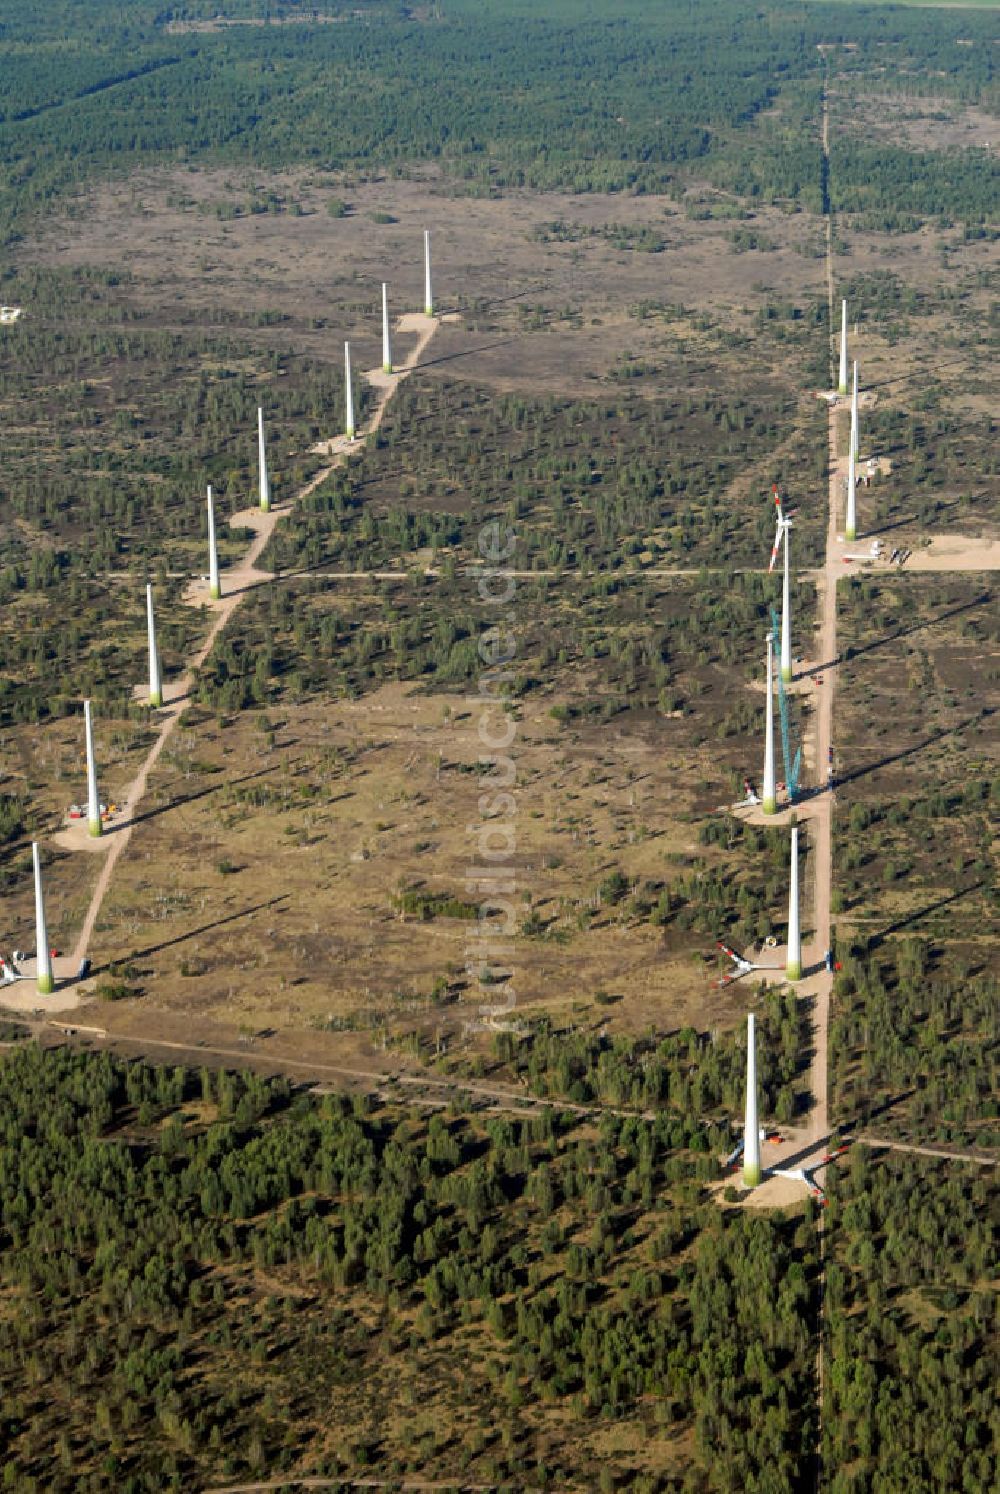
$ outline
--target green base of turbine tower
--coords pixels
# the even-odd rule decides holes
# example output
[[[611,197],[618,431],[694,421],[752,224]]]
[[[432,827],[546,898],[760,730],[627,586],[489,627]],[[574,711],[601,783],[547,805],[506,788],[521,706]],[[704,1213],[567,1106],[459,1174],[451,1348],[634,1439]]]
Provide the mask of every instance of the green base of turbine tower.
[[[53,993],[54,989],[54,981],[52,975],[44,975],[38,977],[36,981],[36,988],[39,995],[48,995]]]
[[[88,821],[88,832],[91,837],[99,838],[102,834],[102,825],[100,819],[94,820],[92,819]]]
[[[785,970],[786,979],[793,982],[801,980],[802,976],[802,967],[800,962],[787,962]]]
[[[758,1165],[753,1167],[744,1166],[743,1171],[743,1179],[744,1185],[748,1188],[754,1188],[760,1185],[762,1178],[762,1172],[760,1166]]]

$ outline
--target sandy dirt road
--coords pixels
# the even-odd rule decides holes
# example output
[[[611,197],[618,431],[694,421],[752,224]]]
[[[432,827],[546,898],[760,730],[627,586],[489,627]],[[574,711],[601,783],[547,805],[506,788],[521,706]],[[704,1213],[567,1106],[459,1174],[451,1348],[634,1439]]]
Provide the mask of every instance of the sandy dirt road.
[[[981,1166],[996,1168],[1000,1165],[1000,1159],[986,1154],[962,1149],[902,1142],[865,1134],[847,1136],[846,1138],[851,1144],[864,1146],[874,1149],[885,1149],[939,1159],[964,1162]]]
[[[835,413],[831,410],[829,419],[830,473],[828,550],[825,574],[818,587],[819,625],[815,657],[826,662],[815,714],[815,752],[816,794],[810,819],[813,829],[814,872],[813,877],[813,947],[806,952],[809,964],[815,967],[832,947],[831,900],[833,865],[832,828],[833,813],[832,768],[835,681],[837,588],[836,560],[831,549],[835,541],[840,474],[836,456]],[[828,1027],[833,978],[824,968],[813,977],[813,1049],[810,1082],[812,1096],[811,1135],[816,1141],[828,1134]]]

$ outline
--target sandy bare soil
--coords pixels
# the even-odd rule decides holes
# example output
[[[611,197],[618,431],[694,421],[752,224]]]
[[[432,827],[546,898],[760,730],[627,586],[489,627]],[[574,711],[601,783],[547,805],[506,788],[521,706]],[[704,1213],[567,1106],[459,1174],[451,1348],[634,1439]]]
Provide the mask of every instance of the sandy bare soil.
[[[107,851],[112,842],[114,825],[110,823],[105,826],[104,833],[99,837],[91,836],[89,832],[87,818],[81,820],[69,821],[64,829],[56,833],[51,838],[54,845],[71,852],[81,852],[91,854],[101,854]]]
[[[777,1209],[794,1210],[804,1208],[807,1198],[807,1191],[801,1182],[795,1179],[768,1174],[757,1188],[748,1189],[743,1186],[741,1176],[738,1169],[732,1176],[710,1185],[709,1192],[723,1208],[747,1208],[763,1210]],[[736,1190],[737,1198],[731,1202],[724,1198],[725,1191],[731,1187]],[[765,1147],[766,1154],[762,1159],[766,1169],[773,1161],[769,1148]]]
[[[927,547],[915,551],[905,562],[907,571],[990,571],[1000,569],[1000,541],[992,538],[986,538],[977,542],[957,537],[953,538],[932,538]]]
[[[48,1015],[53,1013],[74,1010],[91,996],[94,983],[77,984],[75,980],[79,966],[75,956],[57,955],[51,962],[57,990],[50,996],[41,996],[35,986],[36,962],[34,958],[22,961],[18,967],[22,980],[0,988],[0,1008],[21,1015]]]

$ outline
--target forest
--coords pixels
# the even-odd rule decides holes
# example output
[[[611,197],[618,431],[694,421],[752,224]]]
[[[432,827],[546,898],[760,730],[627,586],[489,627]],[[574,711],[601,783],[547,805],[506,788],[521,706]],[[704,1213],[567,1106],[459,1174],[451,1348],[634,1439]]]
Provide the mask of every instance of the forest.
[[[325,8],[338,24],[301,24],[301,8],[271,0],[226,7],[229,18],[268,20],[262,25],[210,25],[217,6],[134,4],[125,16],[107,0],[48,6],[42,16],[25,0],[10,0],[0,27],[6,61],[0,92],[0,235],[18,234],[33,213],[69,198],[97,174],[133,170],[138,162],[251,162],[260,168],[311,164],[326,170],[401,171],[432,165],[459,190],[484,194],[519,186],[566,191],[660,191],[693,169],[751,196],[819,209],[819,139],[802,140],[802,115],[816,116],[819,91],[830,70],[877,70],[894,89],[918,88],[922,74],[945,96],[995,109],[995,84],[988,65],[990,16],[948,10],[775,4],[753,11],[734,0],[717,0],[711,7],[633,0],[627,5],[564,0],[544,14],[513,0],[486,9],[470,0],[451,0],[425,10],[385,3]],[[995,214],[997,165],[983,151],[955,151],[937,161],[899,144],[890,159],[854,146],[840,152],[837,181],[841,205],[864,212],[875,196],[882,213],[940,214],[977,224]]]
[[[160,1067],[16,1042],[0,1069],[0,1201],[2,1208],[0,1374],[6,1486],[28,1491],[121,1489],[128,1494],[300,1471],[350,1479],[371,1470],[524,1488],[586,1487],[656,1491],[801,1490],[810,1478],[818,1253],[810,1205],[794,1216],[723,1210],[704,1193],[724,1137],[698,1121],[713,1051],[694,1034],[678,1034],[672,1103],[649,1121],[621,1115],[486,1116],[454,1107],[428,1115],[344,1095],[315,1096],[252,1074]],[[997,1267],[989,1216],[997,1196],[991,1172],[855,1147],[827,1174],[826,1395],[824,1456],[837,1492],[953,1488],[947,1471],[961,1465],[970,1492],[994,1487],[998,1468],[990,1432],[998,1349],[989,1286]],[[770,997],[764,1023],[764,1091],[781,1029],[781,998]],[[606,1051],[599,1088],[621,1098],[610,1076],[625,1050]]]
[[[859,1494],[864,1489],[989,1491],[1000,1478],[995,1431],[997,1377],[1000,1370],[995,1312],[996,1237],[990,1218],[998,1203],[994,1171],[922,1157],[852,1148],[846,1166],[831,1170],[825,1223],[827,1263],[825,1300],[828,1404],[824,1404],[824,1457],[832,1471],[831,1494]]]
[[[462,1113],[417,1114],[345,1096],[296,1094],[284,1080],[130,1063],[26,1043],[0,1065],[0,1274],[0,1418],[6,1486],[28,1491],[163,1491],[281,1471],[361,1477],[367,1468],[520,1488],[587,1487],[654,1491],[795,1490],[802,1486],[813,1428],[816,1236],[809,1209],[790,1218],[720,1210],[702,1188],[719,1170],[691,1123],[603,1115],[593,1122],[547,1110],[528,1118]]]
[[[746,1048],[741,1028],[724,1041],[714,1042],[707,1033],[685,1028],[657,1040],[653,1034],[634,1040],[621,1036],[611,1039],[590,1031],[561,1027],[544,1018],[522,1035],[500,1033],[494,1037],[495,1075],[516,1079],[540,1097],[641,1108],[663,1107],[689,1146],[700,1151],[706,1135],[701,1121],[686,1124],[682,1116],[718,1115],[722,1133],[715,1146],[724,1149],[726,1123],[721,1116],[738,1114],[745,1089]],[[761,987],[748,998],[757,1009],[758,1075],[762,1113],[784,1125],[793,1122],[802,1113],[809,1051],[808,1008],[790,992]]]
[[[997,1005],[997,975],[984,968],[976,947],[949,947],[915,935],[869,955],[863,948],[840,951],[843,968],[835,985],[837,1012],[830,1029],[830,1051],[835,1057],[831,1085],[831,1102],[841,1125],[913,1141],[994,1148],[1000,1145],[996,1100],[1000,1072],[990,1036]]]

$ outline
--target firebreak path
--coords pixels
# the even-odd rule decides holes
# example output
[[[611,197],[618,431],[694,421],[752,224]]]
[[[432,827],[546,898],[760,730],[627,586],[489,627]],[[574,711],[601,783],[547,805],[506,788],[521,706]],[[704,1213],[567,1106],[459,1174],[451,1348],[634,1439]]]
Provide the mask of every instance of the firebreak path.
[[[76,1026],[69,1020],[39,1022],[37,1037],[48,1046],[87,1045],[121,1053],[137,1053],[152,1060],[168,1055],[179,1056],[188,1064],[230,1068],[236,1066],[268,1076],[282,1075],[318,1093],[342,1093],[345,1082],[386,1101],[442,1109],[459,1102],[511,1114],[529,1114],[548,1109],[594,1119],[606,1114],[654,1122],[662,1112],[607,1105],[597,1100],[582,1104],[559,1098],[543,1097],[506,1085],[458,1077],[440,1077],[418,1070],[408,1071],[400,1066],[383,1069],[294,1057],[281,1051],[280,1040],[257,1039],[240,1047],[159,1039],[143,1034],[110,1033],[97,1026]],[[1000,1166],[996,1157],[984,1152],[898,1141],[873,1134],[856,1134],[848,1130],[841,1136],[844,1141],[874,1149],[887,1149],[990,1167]],[[18,1044],[0,1043],[2,1050]]]

